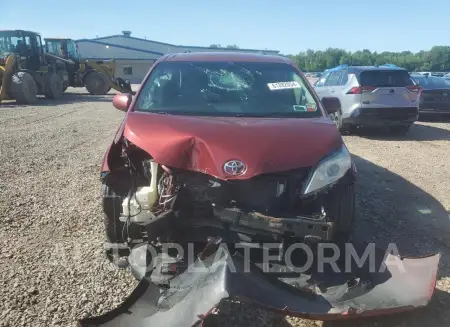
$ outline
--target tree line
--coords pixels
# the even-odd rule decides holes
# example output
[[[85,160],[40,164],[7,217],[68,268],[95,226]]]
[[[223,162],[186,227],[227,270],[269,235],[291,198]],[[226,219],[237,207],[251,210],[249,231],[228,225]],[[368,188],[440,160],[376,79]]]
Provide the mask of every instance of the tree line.
[[[342,64],[357,65],[380,65],[388,63],[393,64],[411,71],[422,71],[443,72],[450,71],[450,46],[435,46],[428,51],[422,51],[414,53],[410,51],[394,52],[372,52],[367,49],[354,52],[350,52],[343,49],[333,48],[329,48],[323,51],[308,50],[295,55],[286,55],[295,62],[302,71],[311,72],[319,72]]]
[[[355,65],[380,65],[388,63],[393,64],[411,71],[422,71],[443,72],[450,71],[450,46],[435,46],[427,51],[423,50],[419,52],[414,53],[410,51],[394,52],[373,52],[367,49],[352,52],[337,48],[329,48],[323,51],[308,50],[294,55],[285,55],[295,62],[302,71],[309,72],[319,72],[342,64]],[[239,46],[234,44],[225,46],[218,44],[212,44],[209,48],[217,48],[239,49]]]
[[[218,48],[235,49],[239,49],[239,46],[238,46],[234,44],[225,46],[221,46],[220,44],[212,44],[211,46],[210,44],[210,48],[218,49]]]

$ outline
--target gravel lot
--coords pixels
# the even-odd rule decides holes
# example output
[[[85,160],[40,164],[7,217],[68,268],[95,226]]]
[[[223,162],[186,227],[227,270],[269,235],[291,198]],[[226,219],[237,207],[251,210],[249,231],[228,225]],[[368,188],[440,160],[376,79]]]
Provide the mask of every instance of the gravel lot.
[[[61,102],[41,100],[37,106],[18,107],[11,103],[1,104],[0,109],[0,234],[1,245],[0,264],[0,326],[76,326],[75,320],[89,314],[97,315],[117,306],[129,294],[136,284],[129,272],[116,270],[108,264],[102,253],[103,232],[99,202],[99,170],[103,154],[124,115],[111,106],[111,96],[90,96],[70,88]],[[224,326],[450,326],[450,281],[449,277],[450,227],[449,213],[450,207],[450,122],[419,122],[405,138],[395,138],[366,131],[359,135],[344,137],[355,158],[360,175],[358,183],[358,213],[357,234],[360,239],[376,241],[380,244],[396,241],[402,253],[423,254],[438,250],[444,254],[436,295],[429,307],[419,311],[383,318],[334,323],[324,323],[280,316],[249,306],[231,302],[222,306],[216,325]]]

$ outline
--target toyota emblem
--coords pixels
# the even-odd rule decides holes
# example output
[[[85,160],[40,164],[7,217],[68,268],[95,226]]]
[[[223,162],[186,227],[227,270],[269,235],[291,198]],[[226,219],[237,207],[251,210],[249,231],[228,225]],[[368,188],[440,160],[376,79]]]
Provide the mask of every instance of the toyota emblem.
[[[230,160],[225,163],[223,167],[224,172],[229,175],[236,176],[242,175],[246,173],[247,168],[245,164],[242,161],[238,160]]]

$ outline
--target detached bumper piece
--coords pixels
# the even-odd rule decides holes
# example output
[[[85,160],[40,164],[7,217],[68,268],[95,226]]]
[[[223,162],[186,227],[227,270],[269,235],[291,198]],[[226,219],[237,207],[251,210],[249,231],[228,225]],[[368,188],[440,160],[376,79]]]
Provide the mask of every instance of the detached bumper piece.
[[[250,302],[261,306],[266,309],[281,312],[288,315],[324,320],[332,320],[356,317],[381,315],[410,310],[428,305],[435,288],[438,266],[440,258],[439,254],[418,258],[399,258],[389,254],[369,264],[353,269],[351,273],[339,273],[325,268],[324,272],[310,271],[306,273],[283,273],[279,271],[286,271],[282,265],[270,265],[270,271],[261,269],[262,263],[246,262],[245,258],[240,252],[230,253],[226,247],[219,246],[217,250],[205,258],[198,259],[180,274],[173,277],[166,286],[160,286],[150,282],[151,278],[143,278],[135,290],[121,306],[101,316],[79,320],[79,327],[156,327],[160,326],[177,327],[202,326],[206,317],[212,313],[222,300],[232,298]],[[369,267],[373,267],[377,267],[375,272],[370,272]]]

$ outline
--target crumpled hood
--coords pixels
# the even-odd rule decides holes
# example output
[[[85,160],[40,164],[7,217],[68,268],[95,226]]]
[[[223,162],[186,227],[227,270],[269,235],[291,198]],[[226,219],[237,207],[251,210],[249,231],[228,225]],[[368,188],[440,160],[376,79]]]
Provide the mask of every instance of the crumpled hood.
[[[321,158],[342,145],[342,139],[334,124],[329,118],[323,117],[312,119],[284,118],[215,117],[183,116],[134,112],[128,112],[124,128],[124,135],[128,140],[148,153],[159,163],[164,165],[201,172],[223,179],[247,179],[259,174],[276,172],[316,165]],[[228,176],[223,171],[223,166],[226,161],[235,159],[243,161],[247,167],[246,173],[241,176]]]

